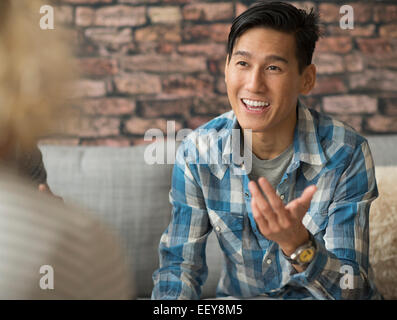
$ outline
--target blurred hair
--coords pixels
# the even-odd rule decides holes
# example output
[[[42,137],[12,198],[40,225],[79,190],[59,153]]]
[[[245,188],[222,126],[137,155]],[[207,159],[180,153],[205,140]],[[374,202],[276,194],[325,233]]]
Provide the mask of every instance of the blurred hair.
[[[0,0],[0,148],[4,154],[4,149],[13,148],[17,145],[22,148],[29,148],[36,144],[38,138],[49,133],[60,125],[58,121],[67,115],[65,105],[68,92],[67,88],[72,80],[75,71],[67,43],[68,35],[55,20],[55,30],[41,30],[39,23],[41,18],[40,7],[45,4],[40,0]]]
[[[234,46],[237,39],[247,30],[256,27],[267,27],[282,32],[290,33],[294,35],[296,42],[295,54],[298,61],[299,72],[301,73],[305,67],[311,64],[313,53],[315,48],[315,44],[321,35],[319,24],[319,18],[318,14],[314,13],[312,8],[310,12],[299,9],[288,3],[282,2],[271,2],[261,1],[256,3],[233,20],[231,29],[228,40],[228,52],[229,62],[232,55]]]

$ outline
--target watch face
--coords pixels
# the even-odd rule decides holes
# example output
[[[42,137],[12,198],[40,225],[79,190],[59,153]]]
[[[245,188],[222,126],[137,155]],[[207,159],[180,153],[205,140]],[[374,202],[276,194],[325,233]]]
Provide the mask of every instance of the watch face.
[[[314,255],[314,249],[310,248],[306,248],[308,249],[304,249],[299,255],[299,259],[301,263],[307,263],[311,261],[313,259]]]

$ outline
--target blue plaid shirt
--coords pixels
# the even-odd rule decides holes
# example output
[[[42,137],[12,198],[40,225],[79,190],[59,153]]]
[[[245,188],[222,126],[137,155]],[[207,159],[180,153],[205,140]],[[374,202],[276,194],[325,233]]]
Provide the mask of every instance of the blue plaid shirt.
[[[171,221],[161,238],[159,247],[160,267],[153,275],[154,285],[151,299],[199,299],[202,286],[209,274],[205,258],[205,248],[208,235],[214,230],[225,257],[225,262],[217,290],[217,297],[232,296],[246,298],[260,295],[285,299],[368,299],[381,298],[371,279],[368,253],[369,247],[369,214],[370,204],[378,195],[372,156],[366,139],[344,124],[308,108],[298,101],[298,117],[293,140],[294,153],[293,158],[276,189],[285,204],[301,195],[304,189],[314,183],[318,189],[302,222],[309,232],[314,235],[317,249],[315,257],[304,272],[298,273],[284,257],[278,244],[265,238],[257,228],[250,205],[251,195],[248,186],[249,178],[247,173],[233,174],[239,169],[244,171],[244,164],[233,163],[232,129],[239,128],[235,115],[230,111],[212,120],[187,136],[178,148],[173,173],[170,200],[173,207]],[[218,161],[199,161],[213,157],[219,154]]]

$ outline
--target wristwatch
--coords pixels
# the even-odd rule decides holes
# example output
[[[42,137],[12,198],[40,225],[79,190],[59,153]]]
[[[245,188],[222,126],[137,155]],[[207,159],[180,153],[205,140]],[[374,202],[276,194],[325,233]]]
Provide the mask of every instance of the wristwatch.
[[[309,231],[309,241],[302,245],[297,248],[294,253],[293,253],[289,256],[288,256],[283,253],[284,257],[292,264],[299,265],[299,266],[306,267],[314,259],[316,251],[316,246],[314,238],[314,237]]]

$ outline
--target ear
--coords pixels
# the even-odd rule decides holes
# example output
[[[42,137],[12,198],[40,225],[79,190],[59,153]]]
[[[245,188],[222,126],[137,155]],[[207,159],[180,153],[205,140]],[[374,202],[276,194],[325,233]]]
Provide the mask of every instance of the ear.
[[[302,75],[302,80],[301,84],[300,93],[306,95],[312,90],[315,84],[316,80],[316,68],[314,64],[311,64],[305,68]]]

